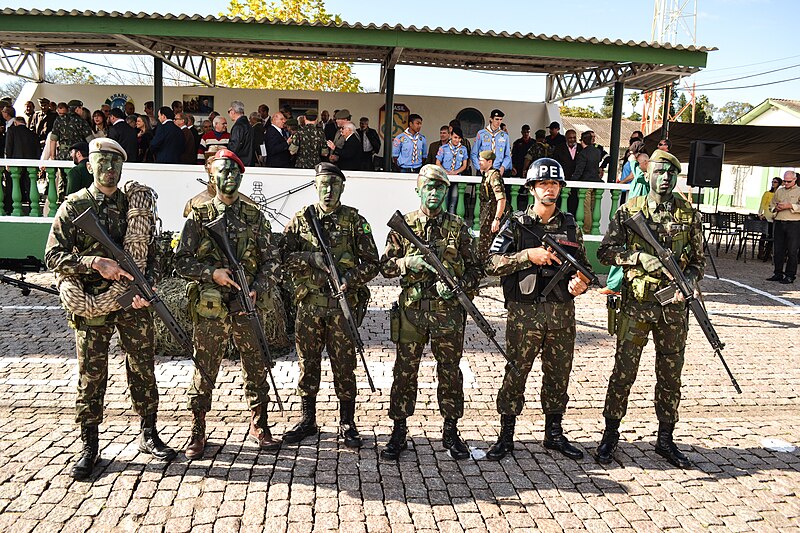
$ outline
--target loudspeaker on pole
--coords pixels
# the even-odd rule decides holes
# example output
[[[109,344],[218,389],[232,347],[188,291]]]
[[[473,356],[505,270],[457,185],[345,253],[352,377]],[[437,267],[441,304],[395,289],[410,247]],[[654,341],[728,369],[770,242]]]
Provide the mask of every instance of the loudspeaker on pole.
[[[692,187],[700,187],[719,188],[721,179],[721,175],[724,156],[724,143],[717,141],[699,140],[695,140],[690,142],[690,155],[689,166],[687,176],[687,184]]]

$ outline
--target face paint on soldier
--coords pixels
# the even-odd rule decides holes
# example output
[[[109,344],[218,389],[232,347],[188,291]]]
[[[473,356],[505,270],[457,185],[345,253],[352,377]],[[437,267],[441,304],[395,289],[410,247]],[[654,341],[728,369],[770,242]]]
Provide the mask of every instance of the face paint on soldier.
[[[240,169],[235,161],[228,159],[216,159],[211,163],[210,170],[210,175],[214,180],[218,194],[223,199],[232,199],[236,194],[242,181],[242,174]]]
[[[89,162],[86,168],[93,174],[95,183],[98,187],[111,188],[116,188],[120,180],[123,163],[123,156],[114,152],[94,152],[89,155]]]
[[[445,183],[437,180],[432,180],[428,179],[421,187],[417,189],[417,192],[422,201],[423,210],[427,209],[431,213],[437,212],[441,206],[445,198],[448,187]]]
[[[315,183],[318,194],[319,204],[323,211],[327,213],[339,206],[341,197],[344,187],[344,182],[337,176],[325,175],[315,177]]]
[[[650,160],[648,167],[648,174],[651,191],[656,195],[663,196],[671,194],[675,187],[677,182],[677,171],[669,162],[656,161]]]
[[[559,197],[561,185],[557,180],[544,180],[535,182],[530,188],[537,202],[546,205],[551,205],[555,204]]]

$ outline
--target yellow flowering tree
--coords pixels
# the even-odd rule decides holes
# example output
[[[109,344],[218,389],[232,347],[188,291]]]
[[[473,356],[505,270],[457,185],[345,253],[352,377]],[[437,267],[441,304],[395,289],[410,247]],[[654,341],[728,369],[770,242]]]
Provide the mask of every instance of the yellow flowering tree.
[[[218,85],[233,87],[287,90],[308,90],[346,92],[363,92],[359,79],[353,75],[352,64],[336,62],[299,60],[268,60],[244,58],[225,58],[217,61],[216,73]],[[341,17],[326,12],[323,0],[284,0],[268,3],[264,0],[231,0],[228,11],[223,16],[290,21],[328,22],[341,23]]]

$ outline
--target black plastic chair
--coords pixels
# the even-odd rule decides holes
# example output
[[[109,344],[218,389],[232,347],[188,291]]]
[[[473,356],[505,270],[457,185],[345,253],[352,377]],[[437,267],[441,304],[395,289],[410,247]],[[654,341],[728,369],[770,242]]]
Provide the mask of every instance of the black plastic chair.
[[[716,240],[716,254],[718,257],[720,246],[724,239],[726,244],[725,249],[726,254],[734,245],[739,232],[736,226],[736,221],[735,213],[716,212],[718,213],[708,213],[708,218],[710,226],[709,233],[709,241]]]
[[[766,220],[754,219],[745,219],[743,223],[743,228],[740,232],[739,237],[739,247],[736,260],[743,256],[746,263],[746,250],[747,242],[751,241],[751,259],[755,258],[755,250],[759,242],[767,239],[768,233],[768,223]]]

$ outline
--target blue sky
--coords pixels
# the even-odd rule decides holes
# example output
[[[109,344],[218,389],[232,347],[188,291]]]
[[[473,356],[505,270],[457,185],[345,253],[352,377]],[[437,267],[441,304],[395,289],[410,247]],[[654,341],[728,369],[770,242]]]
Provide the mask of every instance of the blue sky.
[[[800,99],[800,80],[779,82],[800,76],[800,53],[797,26],[800,3],[795,0],[698,0],[697,45],[720,48],[710,53],[707,68],[692,78],[698,86],[697,94],[706,94],[714,105],[721,106],[730,101],[744,101],[756,105],[768,97]],[[340,14],[346,22],[378,23],[503,31],[565,36],[579,36],[650,42],[652,28],[653,0],[574,0],[568,3],[536,0],[508,0],[497,2],[462,0],[436,3],[422,0],[380,1],[325,0],[328,12]],[[398,67],[396,79],[397,93],[539,101],[544,99],[544,75],[496,74],[416,67]],[[46,0],[34,6],[27,2],[9,1],[5,7],[18,8],[100,10],[125,10],[126,2],[109,4],[98,0],[69,0],[65,3]],[[195,0],[191,2],[172,1],[168,4],[170,13],[216,15],[227,10],[227,0]],[[377,90],[379,70],[375,65],[356,66],[356,72],[366,90]],[[166,13],[164,1],[136,0],[135,11]],[[573,100],[570,105],[592,105],[599,108],[604,90],[587,98]],[[58,60],[49,60],[48,67],[65,66]],[[728,89],[759,84],[767,85],[737,89]],[[679,44],[692,44],[682,37]]]

